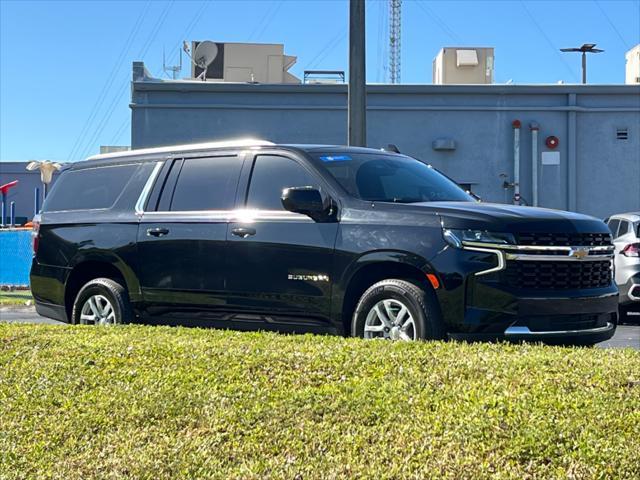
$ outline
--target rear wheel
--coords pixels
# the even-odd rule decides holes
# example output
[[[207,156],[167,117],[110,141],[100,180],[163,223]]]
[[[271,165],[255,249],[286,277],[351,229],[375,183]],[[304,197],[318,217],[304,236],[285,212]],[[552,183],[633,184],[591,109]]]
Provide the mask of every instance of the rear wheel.
[[[434,293],[406,280],[394,279],[388,279],[376,283],[364,292],[357,305],[352,320],[352,335],[367,339],[381,338],[381,339],[409,341],[431,339],[436,340],[445,338],[446,334],[438,303]]]
[[[73,323],[77,324],[98,325],[107,326],[121,324],[130,322],[132,317],[131,308],[126,290],[121,284],[114,280],[106,278],[99,278],[90,281],[81,288],[74,303],[72,314]]]

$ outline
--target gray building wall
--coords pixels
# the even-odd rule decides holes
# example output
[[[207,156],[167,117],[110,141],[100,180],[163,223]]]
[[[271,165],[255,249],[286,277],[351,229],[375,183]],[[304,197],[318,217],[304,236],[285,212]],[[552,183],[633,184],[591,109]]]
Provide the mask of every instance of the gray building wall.
[[[15,201],[16,207],[16,217],[31,219],[34,213],[34,196],[35,188],[39,188],[41,198],[42,196],[42,185],[39,171],[26,171],[26,165],[30,162],[12,162],[0,161],[0,186],[15,180],[19,181],[18,185],[10,189],[7,198],[7,218],[9,215],[9,206],[10,202]],[[55,183],[57,173],[55,173],[52,181],[51,186]],[[40,206],[42,206],[42,197],[40,201]]]
[[[429,162],[459,182],[475,183],[473,190],[486,201],[511,202],[513,190],[503,188],[504,175],[512,182],[514,166],[512,120],[521,120],[521,194],[529,203],[532,198],[531,170],[532,160],[530,122],[540,125],[538,153],[548,151],[543,140],[551,134],[559,138],[560,165],[539,165],[539,204],[545,207],[574,210],[601,217],[617,212],[640,209],[640,86],[550,85],[529,86],[519,85],[368,85],[367,134],[369,147],[379,147],[391,143],[398,145],[401,151]],[[135,63],[132,93],[132,148],[138,148],[252,136],[280,143],[312,143],[345,144],[347,135],[347,85],[269,85],[166,81],[148,78],[142,63]],[[437,151],[432,148],[433,141],[440,138],[453,139],[457,145],[455,151]],[[617,140],[617,128],[628,128],[628,140]]]

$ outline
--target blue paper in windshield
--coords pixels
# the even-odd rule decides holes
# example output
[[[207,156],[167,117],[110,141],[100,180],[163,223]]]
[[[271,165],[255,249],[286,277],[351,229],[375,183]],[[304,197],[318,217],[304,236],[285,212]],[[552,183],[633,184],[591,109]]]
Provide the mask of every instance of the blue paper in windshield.
[[[349,161],[353,159],[350,156],[346,155],[324,155],[319,157],[323,162],[330,162]]]

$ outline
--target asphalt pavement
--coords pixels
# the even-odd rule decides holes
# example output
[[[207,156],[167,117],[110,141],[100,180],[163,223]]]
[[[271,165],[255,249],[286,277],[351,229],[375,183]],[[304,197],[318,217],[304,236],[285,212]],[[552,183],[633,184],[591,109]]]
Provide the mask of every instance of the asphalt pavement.
[[[601,348],[632,348],[640,350],[640,315],[636,315],[631,317],[633,324],[627,324],[618,326],[616,333],[613,338],[597,345]],[[24,323],[41,324],[64,325],[63,323],[40,316],[35,311],[34,307],[0,307],[0,322],[11,323]]]

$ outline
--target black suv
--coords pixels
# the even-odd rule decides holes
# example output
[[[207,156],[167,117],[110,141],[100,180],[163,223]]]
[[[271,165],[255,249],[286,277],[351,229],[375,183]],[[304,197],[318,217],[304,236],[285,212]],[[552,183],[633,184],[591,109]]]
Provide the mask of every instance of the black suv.
[[[77,324],[110,324],[136,321],[262,329],[323,331],[369,338],[403,339],[503,339],[592,344],[612,337],[617,323],[617,289],[612,280],[612,240],[604,222],[584,215],[547,209],[480,203],[431,166],[404,155],[375,149],[304,145],[278,145],[257,141],[234,141],[141,150],[97,156],[64,169],[47,199],[35,231],[31,284],[39,314]]]

